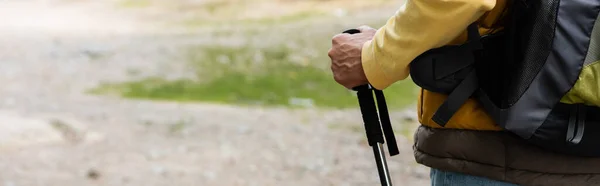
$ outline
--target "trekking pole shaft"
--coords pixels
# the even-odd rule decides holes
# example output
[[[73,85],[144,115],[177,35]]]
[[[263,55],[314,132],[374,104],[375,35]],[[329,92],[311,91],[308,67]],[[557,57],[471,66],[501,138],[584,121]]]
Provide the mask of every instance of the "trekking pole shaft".
[[[382,145],[383,144],[379,143],[375,146],[372,146],[374,154],[376,160],[377,168],[378,170],[381,183],[382,186],[392,186],[391,179],[389,173],[385,156]]]

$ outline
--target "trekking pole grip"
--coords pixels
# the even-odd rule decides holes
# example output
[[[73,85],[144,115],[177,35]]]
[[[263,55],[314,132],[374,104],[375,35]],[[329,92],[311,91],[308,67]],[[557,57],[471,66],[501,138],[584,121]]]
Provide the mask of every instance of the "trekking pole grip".
[[[345,31],[342,33],[353,34],[360,33],[360,30],[356,29],[349,29]]]
[[[352,88],[352,90],[357,91],[361,91],[370,90],[371,88],[372,87],[368,84],[364,84],[366,85],[355,86],[357,87]],[[355,34],[360,33],[360,30],[356,29],[350,29],[346,30],[342,33],[351,34]]]

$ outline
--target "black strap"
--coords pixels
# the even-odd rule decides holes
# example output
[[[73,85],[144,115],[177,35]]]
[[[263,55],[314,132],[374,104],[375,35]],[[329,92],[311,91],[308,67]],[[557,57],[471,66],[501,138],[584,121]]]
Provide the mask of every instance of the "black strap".
[[[377,100],[377,104],[379,112],[381,124],[385,137],[390,155],[391,156],[393,156],[399,154],[399,152],[395,138],[394,132],[391,123],[384,94],[381,90],[376,90],[375,88],[374,92]]]
[[[481,42],[481,37],[479,32],[479,28],[476,21],[467,27],[468,37],[468,46],[473,50],[478,50],[483,49],[483,45]]]
[[[373,147],[379,143],[384,144],[384,133],[385,135],[385,140],[389,144],[387,144],[390,156],[399,155],[399,151],[390,119],[383,91],[374,89],[369,85],[363,85],[355,88],[359,101],[359,105],[363,116],[364,126],[366,131],[368,144]],[[375,102],[373,98],[373,93],[374,91],[377,101],[377,106],[379,109],[379,117],[378,114],[378,110],[375,105]],[[383,133],[381,132],[383,127]]]
[[[432,119],[435,122],[439,125],[443,127],[446,125],[451,118],[458,110],[468,99],[472,95],[473,95],[478,88],[478,83],[477,76],[475,70],[472,70],[468,75],[450,94],[444,102],[436,111]]]
[[[575,107],[576,108],[571,110],[567,132],[567,140],[570,144],[575,145],[579,144],[581,141],[583,137],[584,133],[586,116],[586,112],[585,105],[578,105]]]
[[[475,92],[478,88],[478,80],[476,72],[473,68],[462,81],[449,95],[442,105],[437,109],[432,118],[432,120],[442,127],[446,127],[445,126],[451,118],[458,110]],[[468,61],[469,65],[473,65],[475,56],[474,52],[483,48],[483,46],[480,40],[481,39],[477,23],[475,22],[471,24],[467,27],[468,35],[468,42],[466,46],[473,53],[467,53],[466,56],[462,56],[458,59],[461,60]],[[457,63],[447,64],[450,65],[454,65]]]

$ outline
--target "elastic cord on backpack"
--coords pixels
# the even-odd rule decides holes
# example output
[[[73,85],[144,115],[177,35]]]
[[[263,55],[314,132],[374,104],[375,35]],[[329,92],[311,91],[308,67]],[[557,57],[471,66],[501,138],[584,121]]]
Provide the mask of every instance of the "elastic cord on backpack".
[[[586,111],[585,106],[580,104],[575,107],[575,109],[572,109],[569,118],[569,122],[567,132],[567,142],[568,142],[573,145],[576,145],[580,143],[583,137],[584,133],[586,115]]]

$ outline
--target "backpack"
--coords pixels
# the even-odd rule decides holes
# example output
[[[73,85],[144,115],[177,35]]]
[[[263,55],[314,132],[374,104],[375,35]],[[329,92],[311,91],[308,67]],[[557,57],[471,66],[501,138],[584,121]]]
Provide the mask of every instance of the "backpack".
[[[481,36],[476,22],[467,27],[468,39],[464,44],[443,46],[426,51],[411,62],[410,69],[411,79],[420,87],[427,90],[448,95],[446,100],[437,110],[432,119],[439,125],[444,126],[457,110],[469,99],[476,99],[497,125],[530,143],[551,151],[571,155],[596,157],[600,155],[600,108],[588,103],[572,103],[561,101],[576,83],[583,83],[580,77],[583,67],[600,60],[600,31],[595,25],[599,26],[600,0],[512,0],[507,2],[507,12],[504,19],[504,30]]]

